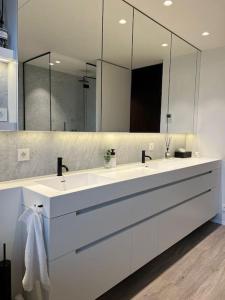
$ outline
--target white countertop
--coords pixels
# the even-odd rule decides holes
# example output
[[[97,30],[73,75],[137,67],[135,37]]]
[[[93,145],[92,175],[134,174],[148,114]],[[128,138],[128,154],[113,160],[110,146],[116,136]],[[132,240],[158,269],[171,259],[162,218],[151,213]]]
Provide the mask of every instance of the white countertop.
[[[79,171],[69,172],[65,174],[65,178],[72,175],[77,174],[89,173],[104,176],[112,179],[111,182],[103,183],[81,187],[65,191],[60,191],[43,185],[38,183],[39,180],[56,178],[56,175],[43,176],[39,177],[32,178],[22,179],[12,181],[0,182],[0,190],[8,189],[13,188],[22,188],[22,187],[31,189],[33,191],[46,196],[47,197],[55,197],[61,195],[80,191],[98,187],[110,184],[129,180],[146,176],[149,176],[157,174],[195,166],[207,163],[213,162],[220,161],[219,159],[209,158],[189,158],[185,159],[175,158],[167,159],[154,160],[147,162],[146,167],[139,163],[133,163],[129,164],[119,165],[115,168],[111,169],[99,168],[83,170]],[[142,172],[139,172],[142,168],[146,169]],[[134,172],[129,172],[129,170],[134,170]],[[138,170],[136,173],[135,170]]]

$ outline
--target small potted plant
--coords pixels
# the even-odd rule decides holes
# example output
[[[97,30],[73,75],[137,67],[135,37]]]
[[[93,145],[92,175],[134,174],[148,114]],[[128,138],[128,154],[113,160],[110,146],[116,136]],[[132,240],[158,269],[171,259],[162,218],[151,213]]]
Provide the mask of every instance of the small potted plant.
[[[111,150],[108,149],[105,153],[104,156],[104,164],[105,168],[110,168],[111,166],[111,162],[110,164],[111,160]]]

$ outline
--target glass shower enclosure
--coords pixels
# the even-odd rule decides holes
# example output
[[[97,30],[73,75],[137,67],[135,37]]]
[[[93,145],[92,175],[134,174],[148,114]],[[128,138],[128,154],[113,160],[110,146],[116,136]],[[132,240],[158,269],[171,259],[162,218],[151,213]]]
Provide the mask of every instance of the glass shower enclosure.
[[[68,58],[49,52],[48,52],[28,60],[23,63],[23,83],[24,123],[24,129],[33,131],[96,131],[96,66],[90,63],[69,61]]]

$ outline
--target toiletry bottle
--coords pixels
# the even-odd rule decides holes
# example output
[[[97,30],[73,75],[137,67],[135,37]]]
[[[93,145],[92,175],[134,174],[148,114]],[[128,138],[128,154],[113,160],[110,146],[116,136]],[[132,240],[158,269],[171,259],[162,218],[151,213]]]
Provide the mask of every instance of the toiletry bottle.
[[[116,154],[115,149],[111,149],[111,167],[114,168],[115,168],[117,163],[116,160]]]

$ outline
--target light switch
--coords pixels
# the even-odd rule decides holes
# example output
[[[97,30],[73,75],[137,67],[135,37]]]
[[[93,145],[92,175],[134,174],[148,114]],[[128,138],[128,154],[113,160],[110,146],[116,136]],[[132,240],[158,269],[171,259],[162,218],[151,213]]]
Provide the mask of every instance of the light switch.
[[[19,149],[17,150],[18,160],[17,158],[18,162],[26,161],[29,161],[30,159],[30,150],[29,148],[25,148],[23,149]]]
[[[0,107],[0,122],[7,122],[8,120],[8,110],[9,109],[5,108]]]

